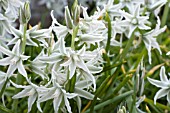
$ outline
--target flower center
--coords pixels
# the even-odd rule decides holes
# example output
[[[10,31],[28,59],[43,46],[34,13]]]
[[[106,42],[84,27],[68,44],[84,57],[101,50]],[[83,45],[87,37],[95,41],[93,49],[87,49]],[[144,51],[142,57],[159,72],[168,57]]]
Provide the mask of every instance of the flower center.
[[[139,23],[138,22],[137,18],[134,17],[131,22],[131,23],[135,25]]]

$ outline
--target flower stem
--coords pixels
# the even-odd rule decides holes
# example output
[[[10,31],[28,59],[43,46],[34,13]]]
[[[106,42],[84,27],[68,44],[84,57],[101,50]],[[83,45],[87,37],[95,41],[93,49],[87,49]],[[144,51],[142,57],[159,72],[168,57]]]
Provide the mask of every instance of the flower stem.
[[[77,26],[73,28],[73,32],[72,36],[71,47],[74,51],[75,47],[75,39],[77,35],[79,26],[77,24]]]
[[[23,37],[22,48],[22,52],[24,55],[26,43],[26,35],[27,27],[27,23],[23,25],[24,27]]]

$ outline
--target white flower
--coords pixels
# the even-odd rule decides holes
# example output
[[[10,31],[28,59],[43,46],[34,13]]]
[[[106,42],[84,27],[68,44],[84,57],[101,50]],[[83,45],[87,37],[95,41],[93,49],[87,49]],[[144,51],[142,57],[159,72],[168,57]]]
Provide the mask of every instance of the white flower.
[[[51,29],[44,29],[38,30],[38,25],[37,25],[32,28],[26,31],[26,45],[37,46],[39,45],[34,41],[32,40],[37,40],[43,44],[39,44],[42,46],[48,47],[48,43],[44,40],[47,38],[51,38],[50,33],[51,33]],[[19,40],[23,40],[23,29],[24,31],[22,24],[19,29],[20,30],[18,30],[11,26],[11,30],[12,34],[15,36],[9,43],[8,41],[8,45],[14,44]]]
[[[154,11],[155,16],[157,16],[159,13],[162,6],[166,4],[167,0],[145,0],[146,3],[145,3],[150,10]]]
[[[144,4],[144,0],[120,0],[120,3],[122,3],[122,7],[126,7],[125,6],[130,10],[132,10],[133,5],[140,4]]]
[[[72,30],[68,29],[67,26],[64,26],[59,23],[58,22],[54,16],[53,14],[53,10],[51,11],[52,25],[51,26],[55,33],[56,33],[58,39],[59,38],[64,38],[67,34],[68,33],[72,34]]]
[[[47,65],[46,63],[40,61],[39,58],[40,57],[43,55],[44,55],[44,50],[42,50],[40,54],[32,61],[30,63],[30,67],[33,72],[40,76],[41,76],[42,79],[46,79],[44,78],[49,79],[47,75],[47,73],[45,73],[45,69]]]
[[[0,60],[0,65],[7,66],[5,65],[9,65],[7,72],[7,76],[9,77],[13,74],[16,69],[18,69],[18,72],[22,75],[27,78],[27,72],[25,70],[23,63],[23,61],[28,59],[30,57],[28,56],[22,55],[21,52],[20,39],[19,42],[18,40],[16,44],[13,48],[12,51],[9,50],[1,46],[0,47],[0,52],[1,52],[8,56],[8,57],[1,59]]]
[[[24,3],[19,0],[1,0],[0,5],[4,10],[6,12],[4,12],[6,17],[11,21],[15,22],[14,21],[18,18],[19,12],[18,14],[20,6],[24,5],[22,4]]]
[[[77,96],[77,94],[73,93],[69,93],[67,92],[63,89],[62,88],[55,80],[53,83],[53,87],[49,88],[46,88],[46,90],[44,94],[43,92],[40,96],[39,94],[39,97],[37,101],[38,109],[42,112],[40,105],[40,103],[48,100],[53,99],[53,105],[55,113],[59,113],[58,112],[60,105],[64,99],[64,103],[69,113],[72,113],[71,110],[70,104],[68,100],[69,99],[71,99]]]
[[[67,61],[66,61],[60,65],[63,66],[68,66],[69,68],[70,74],[69,78],[71,79],[75,73],[76,67],[81,69],[88,73],[90,73],[90,72],[86,65],[85,64],[85,63],[82,58],[85,54],[85,46],[83,46],[81,50],[77,51],[74,51],[70,49],[69,54],[70,55],[67,59]]]
[[[10,23],[12,23],[8,20],[9,19],[4,16],[4,15],[0,13],[0,36],[4,36],[7,30],[8,33],[10,33]]]
[[[23,98],[28,96],[28,112],[30,112],[33,104],[36,100],[36,98],[38,97],[37,88],[39,87],[34,84],[30,82],[32,81],[28,80],[30,84],[31,85],[24,86],[15,84],[14,82],[10,81],[14,87],[15,86],[17,88],[23,88],[23,90],[17,94],[12,97],[14,99]]]
[[[106,4],[104,4],[104,9],[103,10],[104,12],[108,12],[109,14],[109,16],[110,14],[112,19],[114,16],[120,16],[121,14],[119,12],[120,8],[121,10],[122,4],[121,3],[117,4],[113,4],[114,2],[114,0],[108,0],[108,3]]]
[[[145,16],[140,16],[140,4],[138,4],[134,6],[132,11],[131,14],[128,13],[124,11],[120,11],[121,15],[122,13],[122,16],[126,17],[124,18],[126,19],[121,22],[124,23],[126,26],[127,24],[128,29],[127,36],[129,39],[133,31],[137,28],[144,30],[147,30],[151,28],[147,26],[144,24],[148,23],[148,21],[149,17]]]
[[[166,67],[162,66],[160,72],[160,81],[149,78],[150,77],[147,78],[149,82],[157,87],[161,88],[156,94],[154,98],[154,104],[156,104],[156,100],[161,98],[167,95],[167,100],[169,104],[170,102],[170,89],[169,91],[170,85],[170,79],[169,81],[165,72],[165,68]]]
[[[156,28],[148,32],[143,35],[143,40],[145,45],[148,52],[149,60],[150,65],[151,63],[151,49],[152,47],[157,49],[160,53],[161,55],[162,53],[159,46],[158,42],[156,41],[156,37],[160,34],[166,30],[166,26],[165,26],[162,28],[160,28],[160,24],[161,24],[159,17],[157,17],[157,23]]]
[[[170,50],[169,52],[165,55],[170,55]]]

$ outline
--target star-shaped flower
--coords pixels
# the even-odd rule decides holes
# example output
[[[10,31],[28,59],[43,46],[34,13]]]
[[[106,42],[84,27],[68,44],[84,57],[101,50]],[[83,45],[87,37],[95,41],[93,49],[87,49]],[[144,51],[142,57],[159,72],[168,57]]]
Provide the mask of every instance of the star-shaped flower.
[[[156,100],[161,98],[167,95],[167,100],[169,104],[170,102],[170,89],[169,91],[170,85],[170,78],[169,81],[165,72],[165,68],[166,67],[162,66],[160,72],[160,81],[149,78],[150,77],[147,78],[149,82],[157,87],[161,88],[156,94],[154,98],[154,104],[156,104]]]
[[[10,81],[14,87],[15,86],[17,88],[23,88],[23,90],[17,94],[12,97],[14,99],[23,98],[28,96],[28,112],[30,112],[33,104],[36,100],[36,99],[38,96],[38,94],[36,90],[38,87],[39,86],[34,85],[36,84],[30,83],[32,82],[28,80],[30,84],[31,85],[24,86],[15,84],[14,82]]]
[[[1,46],[0,47],[0,52],[1,52],[8,56],[8,57],[0,59],[0,65],[7,66],[5,65],[9,65],[7,72],[7,76],[9,77],[13,74],[16,69],[18,69],[18,72],[22,75],[27,78],[27,72],[25,70],[23,63],[23,61],[28,59],[29,57],[30,56],[26,56],[22,54],[21,53],[21,48],[20,41],[19,39],[13,48],[12,51],[9,50]]]
[[[71,111],[71,107],[69,102],[68,99],[71,99],[77,96],[77,94],[73,93],[69,93],[64,90],[56,81],[53,81],[53,87],[49,88],[46,88],[46,89],[45,93],[42,93],[39,97],[37,101],[38,107],[38,108],[42,113],[42,110],[40,106],[40,103],[48,100],[53,99],[53,103],[54,111],[57,113],[59,109],[61,102],[64,101],[64,103],[69,113],[73,113]]]
[[[33,40],[37,40],[43,44],[40,45],[47,47],[48,47],[48,43],[44,40],[47,38],[51,38],[50,33],[51,33],[51,29],[44,29],[38,30],[38,25],[35,26],[30,29],[26,31],[26,45],[37,46],[39,45]],[[14,44],[19,40],[23,40],[23,29],[24,31],[22,24],[19,29],[18,31],[16,28],[15,28],[11,26],[11,31],[14,36],[15,36],[9,43],[8,41],[8,45]]]
[[[156,28],[148,32],[143,35],[143,40],[148,52],[149,60],[150,65],[151,63],[151,49],[152,47],[157,49],[160,53],[161,55],[162,53],[159,46],[158,42],[156,41],[156,37],[160,34],[165,31],[167,27],[165,26],[162,28],[160,28],[160,24],[161,24],[159,17],[157,17],[157,23]]]
[[[120,10],[120,12],[122,15],[122,16],[126,17],[124,18],[126,19],[121,22],[123,23],[128,26],[126,27],[128,28],[127,31],[128,31],[127,33],[127,37],[130,38],[132,34],[133,31],[137,28],[144,30],[148,30],[151,28],[144,24],[148,23],[148,21],[149,17],[147,16],[140,16],[140,4],[138,4],[134,6],[132,11],[129,13]]]

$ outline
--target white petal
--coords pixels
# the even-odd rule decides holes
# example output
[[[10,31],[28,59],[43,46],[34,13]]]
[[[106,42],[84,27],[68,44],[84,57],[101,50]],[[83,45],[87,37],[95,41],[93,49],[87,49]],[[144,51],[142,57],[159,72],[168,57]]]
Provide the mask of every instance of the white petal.
[[[164,88],[168,88],[169,83],[167,83],[160,81],[152,79],[148,77],[147,78],[149,82],[157,87]]]
[[[20,74],[24,76],[26,79],[27,77],[27,72],[25,70],[24,66],[22,62],[22,60],[19,60],[17,63],[17,67]]]
[[[138,26],[130,25],[129,30],[128,37],[129,39],[136,28]]]
[[[37,96],[36,92],[34,95],[30,96],[29,95],[28,102],[28,112],[30,112],[33,104],[35,101],[37,97]]]
[[[82,81],[76,82],[75,87],[77,87],[81,89],[87,88],[88,87],[92,85],[92,81],[88,80],[84,80]]]
[[[42,97],[38,99],[38,102],[43,102],[51,99],[54,98],[54,95],[56,91],[56,89],[54,88],[52,89],[48,92],[45,94],[44,93]],[[55,94],[57,95],[59,95],[59,94]]]
[[[60,41],[60,54],[61,52],[64,56],[65,55],[68,53],[66,51],[64,38],[61,38]]]
[[[15,55],[19,56],[20,54],[20,43],[21,41],[19,39],[13,48],[12,51]]]
[[[11,84],[17,88],[26,88],[27,89],[31,87],[29,86],[24,86],[16,84],[10,80],[10,83],[13,83]]]
[[[13,99],[22,98],[28,96],[29,96],[28,93],[30,90],[31,89],[23,89],[22,91],[12,97]]]
[[[89,69],[87,67],[82,59],[79,59],[81,60],[76,62],[77,67],[78,67],[87,72],[88,73],[90,73]]]
[[[64,99],[65,105],[69,113],[72,113],[70,104],[66,96],[64,96]]]
[[[10,76],[8,77],[12,76],[17,67],[16,64],[11,64],[13,65],[9,65],[7,72],[7,76]]]
[[[70,74],[69,79],[71,79],[75,73],[76,67],[75,61],[72,61],[72,62],[69,67]]]
[[[94,96],[94,95],[84,90],[79,88],[75,88],[75,93],[79,94],[78,95],[78,96],[83,97],[90,100],[93,100]]]
[[[166,67],[162,66],[160,72],[160,78],[162,82],[169,82],[166,74],[165,73],[165,68]]]
[[[63,98],[61,94],[58,98],[54,98],[53,102],[54,110],[56,113],[58,113],[58,110],[62,101]]]
[[[1,46],[0,47],[0,52],[4,53],[5,55],[12,56],[14,55],[11,51]]]
[[[165,55],[170,55],[170,50],[169,52]]]
[[[80,113],[81,111],[81,104],[82,106],[81,98],[77,96],[76,99],[77,105],[79,112]]]
[[[11,59],[13,58],[10,57],[5,57],[7,58],[0,59],[0,65],[1,65],[5,66],[10,64],[11,63]]]
[[[169,90],[167,89],[160,89],[156,94],[154,98],[154,104],[156,104],[156,100],[160,98],[165,96],[165,94],[166,96]]]
[[[170,90],[167,95],[167,100],[169,104],[170,102]]]

